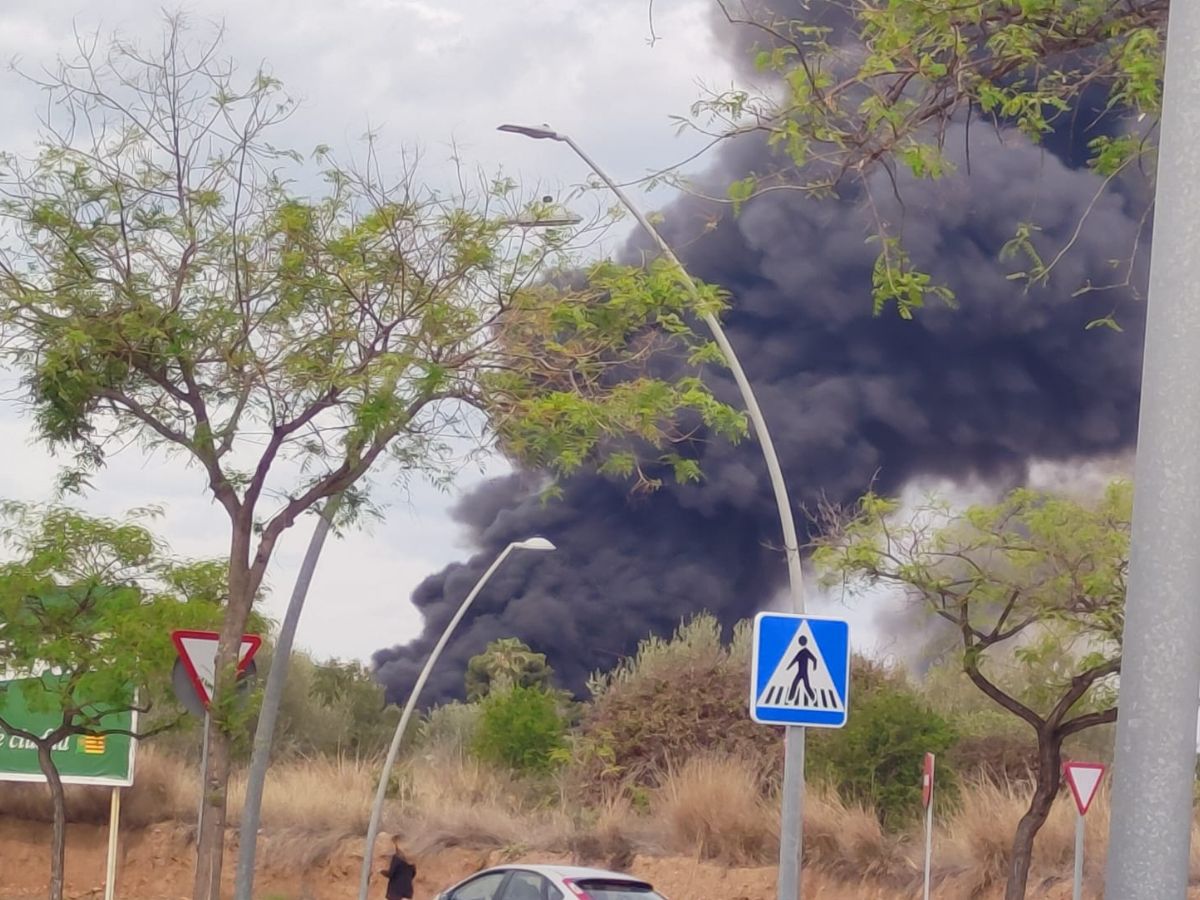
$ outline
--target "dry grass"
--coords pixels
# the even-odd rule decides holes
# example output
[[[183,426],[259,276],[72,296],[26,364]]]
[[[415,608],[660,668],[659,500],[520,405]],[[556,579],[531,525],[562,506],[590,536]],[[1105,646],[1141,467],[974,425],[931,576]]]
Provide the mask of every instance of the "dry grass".
[[[938,823],[935,860],[947,884],[943,895],[948,899],[977,896],[1005,881],[1013,834],[1029,803],[1029,789],[1024,785],[1000,785],[984,782],[965,786],[957,809]],[[1031,875],[1031,886],[1068,875],[1073,862],[1076,813],[1073,803],[1065,793],[1056,802],[1048,819],[1036,838]],[[1102,883],[1110,821],[1109,791],[1106,786],[1101,788],[1085,820],[1087,851],[1085,877],[1096,888]],[[1193,823],[1191,874],[1192,881],[1200,880],[1200,827]]]
[[[667,771],[661,780],[656,808],[669,848],[732,865],[760,864],[769,861],[773,849],[778,847],[778,823],[766,800],[759,792],[759,772],[744,760],[734,757],[696,756],[679,768]]]
[[[175,758],[162,755],[150,747],[139,752],[136,763],[134,786],[124,792],[122,803],[122,820],[130,827],[143,827],[160,822],[186,818],[185,809],[196,810],[198,802],[198,775]],[[49,821],[51,817],[50,799],[46,786],[38,784],[0,783],[0,810],[7,816],[34,821]],[[74,822],[100,824],[108,822],[111,791],[107,788],[68,786],[66,790],[68,820]]]
[[[261,823],[265,829],[297,828],[344,834],[365,833],[369,819],[371,803],[377,787],[377,771],[373,766],[351,759],[316,758],[276,767],[271,770],[264,789]],[[231,781],[229,798],[230,824],[240,824],[240,813],[244,804],[246,781],[244,772],[238,772]]]
[[[664,855],[667,851],[666,839],[655,821],[648,816],[637,814],[628,798],[614,797],[603,802],[593,811],[594,818],[577,823],[569,843],[569,850],[574,858],[584,864],[597,864],[616,869],[628,868],[636,854]]]
[[[518,853],[543,853],[624,868],[638,855],[686,854],[728,867],[774,864],[777,847],[778,798],[762,794],[762,771],[744,757],[700,755],[660,775],[656,788],[634,790],[585,807],[550,784],[522,780],[463,757],[409,760],[397,772],[397,793],[385,816],[384,829],[404,835],[412,852],[420,855],[448,847]],[[364,833],[378,773],[375,765],[347,760],[310,759],[273,767],[264,797],[262,861],[269,868],[305,868],[326,862]],[[939,817],[934,853],[943,900],[983,896],[1005,881],[1013,833],[1029,802],[1026,785],[964,784],[956,808]],[[922,846],[919,832],[897,835],[884,831],[873,811],[844,801],[826,787],[811,785],[805,807],[806,856],[813,868],[835,878],[904,887],[913,883]],[[137,785],[125,793],[124,820],[131,828],[172,820],[190,829],[196,812],[198,779],[194,767],[148,748],[139,755]],[[1059,798],[1036,843],[1031,888],[1070,873],[1076,813],[1066,795]],[[1102,790],[1087,818],[1088,878],[1098,888],[1104,864],[1109,818],[1108,793]],[[0,814],[46,821],[49,803],[43,786],[0,784]],[[71,788],[68,809],[73,821],[103,823],[108,813],[107,790]],[[230,825],[239,825],[245,778],[238,774],[231,784]],[[1193,841],[1192,877],[1200,881],[1200,831]]]
[[[566,848],[573,831],[573,823],[545,791],[474,760],[452,759],[448,760],[416,759],[400,768],[398,796],[391,806],[384,824],[391,830],[404,835],[411,850],[420,853],[446,847],[463,846],[482,849]]]
[[[913,870],[904,838],[888,834],[873,811],[861,805],[845,803],[828,785],[814,785],[806,793],[804,824],[805,852],[811,863],[828,871],[856,878],[875,878],[889,880],[906,877]]]

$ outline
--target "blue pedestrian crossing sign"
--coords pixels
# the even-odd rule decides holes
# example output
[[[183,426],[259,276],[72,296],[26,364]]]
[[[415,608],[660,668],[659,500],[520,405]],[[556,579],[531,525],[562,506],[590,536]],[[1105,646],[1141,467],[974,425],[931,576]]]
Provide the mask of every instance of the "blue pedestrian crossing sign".
[[[847,721],[850,659],[849,624],[843,620],[795,614],[759,613],[754,622],[750,709],[753,720],[765,724],[834,728],[842,727]]]

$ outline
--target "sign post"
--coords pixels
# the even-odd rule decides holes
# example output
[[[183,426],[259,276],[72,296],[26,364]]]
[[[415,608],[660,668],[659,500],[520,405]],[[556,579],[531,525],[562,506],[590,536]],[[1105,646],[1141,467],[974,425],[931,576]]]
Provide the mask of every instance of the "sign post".
[[[924,759],[922,782],[922,801],[925,808],[925,844],[924,867],[924,900],[929,900],[931,887],[932,836],[933,832],[933,803],[935,760],[935,755],[931,753],[926,753]]]
[[[208,767],[208,756],[211,718],[207,708],[204,713],[200,766],[200,770],[202,781],[206,778]],[[205,791],[202,783],[202,787],[198,801],[197,830],[197,836],[203,831],[204,798]]]
[[[1077,809],[1075,844],[1073,900],[1082,900],[1082,889],[1084,862],[1085,816],[1098,789],[1105,771],[1105,766],[1099,763],[1067,762],[1064,766],[1064,775],[1072,793]]]
[[[105,900],[114,900],[115,894],[116,871],[119,841],[119,830],[121,795],[121,787],[113,787],[111,792],[110,815],[106,864]]]

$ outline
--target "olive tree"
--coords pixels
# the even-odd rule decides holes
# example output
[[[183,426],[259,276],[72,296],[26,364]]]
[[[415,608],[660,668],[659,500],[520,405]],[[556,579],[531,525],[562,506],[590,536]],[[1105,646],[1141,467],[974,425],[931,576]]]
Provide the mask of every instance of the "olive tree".
[[[129,713],[147,714],[164,695],[175,654],[169,634],[176,628],[208,626],[217,621],[224,588],[220,565],[173,560],[141,522],[95,518],[64,507],[32,507],[10,502],[0,505],[0,536],[12,558],[0,566],[0,669],[10,680],[0,683],[0,700],[16,691],[23,707],[53,723],[49,730],[34,732],[7,718],[0,704],[0,735],[21,739],[36,749],[39,765],[49,787],[52,809],[50,900],[63,898],[66,812],[63,783],[54,758],[56,749],[75,736],[142,738],[173,725],[171,716],[158,716],[162,723],[140,732],[125,723]]]
[[[627,446],[672,462],[681,478],[698,474],[669,447],[698,423],[735,438],[745,431],[741,416],[711,397],[695,369],[715,354],[686,324],[692,312],[720,310],[723,298],[709,290],[693,301],[662,271],[640,274],[606,266],[576,290],[540,276],[563,264],[567,241],[562,231],[532,232],[513,223],[545,211],[523,201],[511,182],[483,180],[478,191],[445,193],[421,186],[411,154],[390,163],[372,138],[356,163],[343,164],[324,146],[308,157],[280,147],[276,134],[297,108],[265,69],[243,75],[221,55],[220,35],[202,44],[171,19],[157,48],[81,40],[78,54],[41,79],[49,102],[36,155],[0,159],[0,217],[7,240],[0,258],[0,333],[5,363],[20,373],[38,433],[53,449],[73,454],[63,485],[85,486],[110,453],[131,445],[184,458],[228,520],[228,597],[220,627],[214,720],[194,897],[217,897],[231,748],[222,710],[234,687],[237,645],[278,542],[299,517],[339,495],[346,510],[368,501],[368,477],[388,462],[402,475],[449,479],[465,453],[491,442],[531,465],[564,471],[608,457],[611,471],[640,471]],[[672,381],[655,377],[650,363],[660,351],[691,357]]]
[[[903,515],[896,501],[868,494],[851,516],[826,515],[827,533],[819,540],[813,559],[827,585],[843,584],[851,590],[880,585],[895,588],[948,626],[957,637],[959,663],[968,678],[990,701],[1031,728],[1038,744],[1033,796],[1013,839],[1005,899],[1024,898],[1035,836],[1047,819],[1061,782],[1062,746],[1067,737],[1116,720],[1116,682],[1120,667],[1132,500],[1131,485],[1115,482],[1096,503],[1084,503],[1026,489],[1014,490],[996,505],[972,507],[958,514],[935,501]],[[1042,672],[1044,677],[1018,693],[1005,685],[1005,668],[1011,658]]]

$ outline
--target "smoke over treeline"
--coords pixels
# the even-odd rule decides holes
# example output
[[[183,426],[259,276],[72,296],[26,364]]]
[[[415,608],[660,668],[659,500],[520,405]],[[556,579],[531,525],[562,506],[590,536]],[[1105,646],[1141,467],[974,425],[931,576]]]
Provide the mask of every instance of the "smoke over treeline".
[[[736,218],[725,208],[687,195],[667,207],[663,229],[695,276],[729,289],[734,303],[724,321],[757,393],[776,442],[795,505],[810,505],[822,496],[849,503],[871,484],[891,492],[918,476],[1020,480],[1030,459],[1080,459],[1127,449],[1135,437],[1143,310],[1126,288],[1070,296],[1083,283],[1109,284],[1124,277],[1113,261],[1130,259],[1145,211],[1145,197],[1116,190],[1096,198],[1098,178],[1081,165],[1091,132],[1067,132],[1038,147],[1015,133],[976,126],[971,130],[969,172],[962,124],[950,128],[946,145],[960,172],[940,182],[901,181],[902,209],[893,198],[881,214],[904,221],[904,236],[915,262],[954,290],[960,308],[929,307],[906,323],[891,313],[873,316],[869,286],[878,246],[866,243],[873,221],[860,196],[818,201],[781,191],[755,199]],[[667,633],[692,612],[708,608],[727,624],[755,613],[786,583],[776,512],[758,446],[750,439],[735,447],[717,441],[698,447],[705,477],[701,485],[668,485],[651,496],[631,496],[627,483],[587,473],[567,479],[562,499],[543,503],[537,474],[518,474],[487,483],[461,501],[454,514],[478,546],[478,554],[427,579],[412,596],[425,618],[425,631],[415,642],[376,654],[377,669],[393,701],[406,696],[433,644],[476,579],[508,542],[540,533],[556,543],[558,553],[515,556],[498,572],[448,648],[428,688],[428,702],[461,696],[465,662],[494,638],[516,635],[546,655],[565,685],[579,691],[591,671],[611,666],[649,632]],[[1044,247],[1057,248],[1068,242],[1086,211],[1086,223],[1045,287],[1027,288],[997,256],[1022,221],[1036,221]],[[769,167],[768,152],[756,137],[727,145],[700,183],[706,193],[722,195],[730,181]],[[713,370],[709,381],[723,399],[741,406],[728,372]],[[1115,309],[1124,331],[1084,327]],[[1144,284],[1147,240],[1142,236],[1132,283]],[[876,199],[892,197],[891,184],[881,180]],[[645,245],[636,239],[627,250],[632,261]]]

